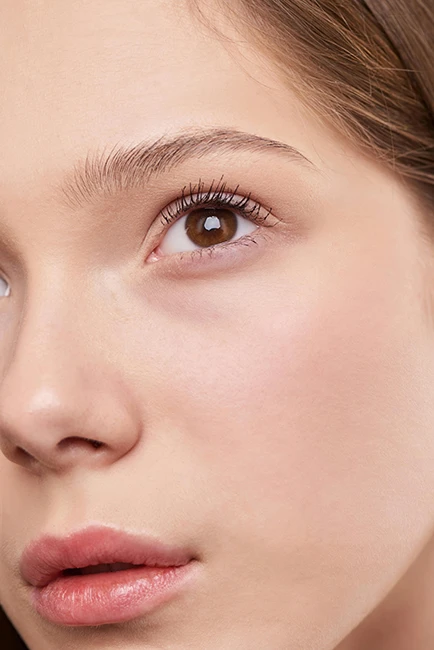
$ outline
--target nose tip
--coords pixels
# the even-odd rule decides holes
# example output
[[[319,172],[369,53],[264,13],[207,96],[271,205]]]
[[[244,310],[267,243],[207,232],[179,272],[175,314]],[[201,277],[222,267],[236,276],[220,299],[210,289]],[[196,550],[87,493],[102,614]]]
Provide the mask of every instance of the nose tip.
[[[62,472],[78,465],[99,466],[113,463],[127,454],[137,443],[141,430],[140,419],[124,383],[112,376],[108,369],[104,372],[101,366],[86,364],[84,369],[75,364],[66,365],[64,358],[62,363],[51,366],[51,371],[35,372],[35,368],[16,362],[0,385],[0,445],[2,453],[12,462],[27,467]]]

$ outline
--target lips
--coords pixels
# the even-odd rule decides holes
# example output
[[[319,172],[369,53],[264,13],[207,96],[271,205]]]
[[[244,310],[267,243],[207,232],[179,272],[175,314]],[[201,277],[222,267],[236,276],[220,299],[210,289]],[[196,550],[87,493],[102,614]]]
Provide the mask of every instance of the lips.
[[[64,576],[106,572],[115,572],[142,567],[180,567],[195,559],[191,549],[170,547],[155,539],[133,535],[125,532],[95,525],[65,537],[46,536],[29,544],[21,557],[20,570],[23,580],[34,587],[42,588]]]

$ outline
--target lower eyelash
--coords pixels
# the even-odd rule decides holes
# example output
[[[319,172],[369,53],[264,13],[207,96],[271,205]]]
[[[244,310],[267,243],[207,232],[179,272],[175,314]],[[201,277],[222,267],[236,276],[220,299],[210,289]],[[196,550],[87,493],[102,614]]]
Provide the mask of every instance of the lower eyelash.
[[[224,243],[215,245],[205,248],[192,251],[185,252],[179,253],[181,262],[185,256],[189,257],[190,261],[195,261],[198,259],[202,259],[205,254],[208,255],[208,258],[212,258],[218,252],[229,247],[242,246],[259,245],[255,238],[251,235],[246,235],[242,237],[231,242]]]

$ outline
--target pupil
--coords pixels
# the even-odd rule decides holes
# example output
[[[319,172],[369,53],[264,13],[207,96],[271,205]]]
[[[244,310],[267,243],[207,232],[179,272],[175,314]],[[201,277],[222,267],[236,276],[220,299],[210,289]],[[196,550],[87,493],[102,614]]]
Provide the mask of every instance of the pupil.
[[[234,237],[237,231],[237,219],[234,213],[229,210],[218,208],[201,208],[192,211],[187,218],[185,228],[188,236],[194,244],[204,248],[217,244],[228,242]]]

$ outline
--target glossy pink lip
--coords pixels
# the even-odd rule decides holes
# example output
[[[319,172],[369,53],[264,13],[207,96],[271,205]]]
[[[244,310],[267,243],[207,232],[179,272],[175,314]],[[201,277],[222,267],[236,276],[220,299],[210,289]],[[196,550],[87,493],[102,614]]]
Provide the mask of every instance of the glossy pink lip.
[[[32,602],[39,614],[53,622],[65,625],[98,625],[126,621],[149,612],[173,596],[194,573],[193,567],[199,564],[190,549],[170,547],[158,541],[95,525],[65,537],[46,536],[30,544],[23,553],[20,564],[21,575],[26,582],[34,587]],[[70,575],[62,573],[68,569],[75,569],[98,565],[116,563],[134,564],[138,566],[122,571],[83,575]]]

